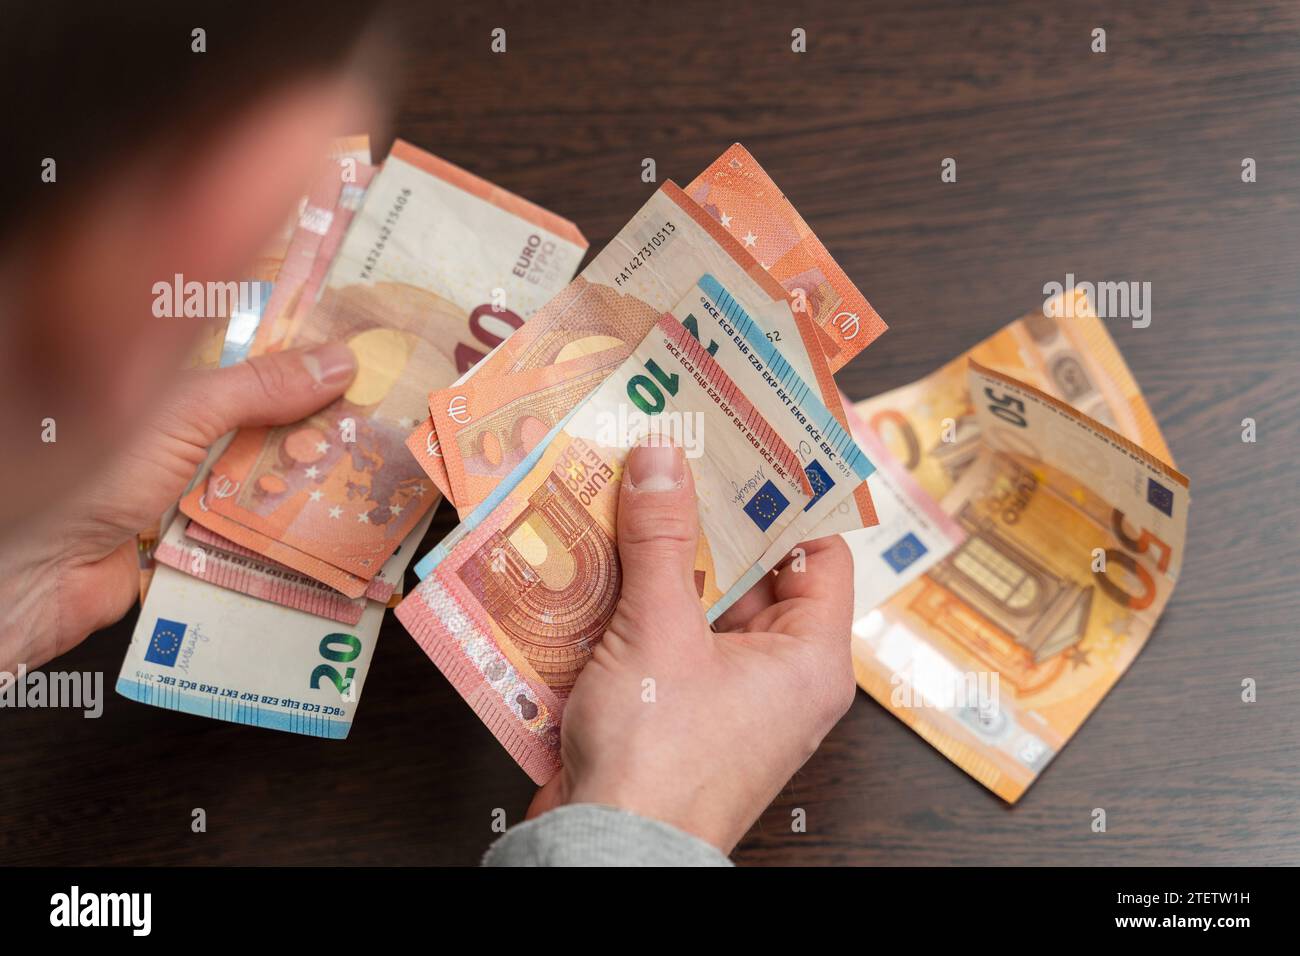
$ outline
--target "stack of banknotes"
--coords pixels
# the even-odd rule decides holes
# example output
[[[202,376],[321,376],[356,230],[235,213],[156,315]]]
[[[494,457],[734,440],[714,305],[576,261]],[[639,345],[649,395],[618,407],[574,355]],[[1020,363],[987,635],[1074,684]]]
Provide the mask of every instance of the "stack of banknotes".
[[[416,566],[422,582],[397,610],[397,617],[524,770],[541,783],[559,768],[559,730],[566,697],[613,614],[620,590],[616,505],[623,464],[630,449],[653,434],[682,444],[694,476],[702,523],[694,577],[702,606],[712,621],[805,540],[875,524],[874,508],[865,481],[875,468],[853,439],[833,374],[884,330],[884,325],[768,175],[744,148],[735,144],[684,189],[667,181],[569,285],[456,382],[429,394],[429,419],[410,437],[410,451],[457,509],[463,522]]]
[[[357,357],[359,372],[343,397],[304,421],[286,427],[241,429],[216,445],[178,505],[141,544],[143,610],[117,686],[122,694],[144,702],[211,717],[329,737],[347,736],[386,607],[400,600],[405,571],[431,521],[439,492],[404,446],[409,433],[427,413],[427,391],[451,383],[511,330],[507,317],[485,317],[481,307],[507,300],[511,317],[526,317],[567,285],[588,245],[572,223],[400,140],[380,168],[371,166],[368,140],[362,137],[336,142],[290,220],[257,262],[252,281],[271,284],[265,302],[227,317],[221,349],[206,335],[193,364],[211,365],[291,347],[345,341]]]
[[[1187,493],[1140,393],[1105,331],[1081,299],[1066,319],[1026,318],[919,383],[849,408],[832,377],[886,326],[754,157],[734,144],[684,188],[666,181],[575,278],[587,244],[574,224],[399,140],[380,168],[370,166],[367,142],[341,140],[255,271],[269,296],[205,341],[197,365],[329,341],[348,342],[361,370],[341,400],[294,426],[240,430],[216,445],[174,512],[141,540],[143,608],[117,689],[146,703],[232,721],[328,737],[347,736],[387,606],[523,769],[540,784],[557,772],[563,704],[616,607],[620,586],[616,496],[628,451],[651,435],[685,446],[702,516],[694,582],[707,618],[714,619],[807,539],[843,533],[854,551],[857,574],[854,656],[860,684],[967,771],[1009,801],[1018,797],[1132,660],[1169,596],[1184,542]],[[441,497],[457,510],[461,523],[414,566],[421,583],[403,596],[403,578]],[[953,701],[948,684],[989,690]]]

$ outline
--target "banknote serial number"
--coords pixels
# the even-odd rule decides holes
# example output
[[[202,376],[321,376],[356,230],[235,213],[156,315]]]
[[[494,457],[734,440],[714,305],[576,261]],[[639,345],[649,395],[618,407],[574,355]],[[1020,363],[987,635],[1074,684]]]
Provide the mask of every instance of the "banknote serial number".
[[[669,239],[678,229],[671,220],[666,220],[661,228],[652,235],[640,249],[636,251],[624,267],[614,278],[615,285],[620,287],[625,283],[631,281],[633,272],[647,263],[650,258],[666,244]]]
[[[371,279],[397,223],[408,206],[412,190],[407,186],[401,190],[394,199],[393,205],[385,216],[374,242],[366,256],[359,278],[367,281]]]

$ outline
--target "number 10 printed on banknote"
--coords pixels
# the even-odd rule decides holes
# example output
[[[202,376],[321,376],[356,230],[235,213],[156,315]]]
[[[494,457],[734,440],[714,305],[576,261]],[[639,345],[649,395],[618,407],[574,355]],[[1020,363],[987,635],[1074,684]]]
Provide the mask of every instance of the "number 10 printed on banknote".
[[[532,779],[542,783],[559,770],[559,727],[565,699],[613,613],[622,586],[617,549],[617,500],[626,453],[647,434],[650,418],[619,411],[629,405],[653,415],[699,415],[704,436],[700,457],[689,461],[702,517],[694,580],[703,606],[711,607],[746,575],[813,500],[813,490],[796,454],[688,329],[670,314],[657,323],[623,364],[539,446],[535,462],[526,462],[422,563],[425,579],[397,610],[399,619]]]

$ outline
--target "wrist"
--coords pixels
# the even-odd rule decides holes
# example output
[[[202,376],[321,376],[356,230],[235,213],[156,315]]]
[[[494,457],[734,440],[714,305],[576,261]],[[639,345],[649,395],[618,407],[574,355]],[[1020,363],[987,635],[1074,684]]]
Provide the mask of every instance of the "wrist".
[[[667,824],[704,841],[729,855],[749,827],[749,820],[737,825],[736,815],[725,811],[735,806],[734,798],[720,793],[710,793],[706,787],[698,787],[683,791],[678,789],[667,790],[630,781],[623,783],[612,781],[582,780],[564,788],[561,804],[594,804],[619,809],[644,818]]]

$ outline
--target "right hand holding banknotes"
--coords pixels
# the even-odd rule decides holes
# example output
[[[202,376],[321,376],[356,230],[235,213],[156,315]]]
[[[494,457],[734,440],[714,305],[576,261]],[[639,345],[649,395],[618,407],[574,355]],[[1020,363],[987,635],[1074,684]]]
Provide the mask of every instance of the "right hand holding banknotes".
[[[561,731],[562,770],[534,797],[530,817],[567,803],[603,804],[669,823],[729,852],[851,705],[855,691],[849,644],[854,563],[843,539],[833,535],[803,544],[776,572],[767,575],[719,619],[716,634],[707,623],[692,579],[699,526],[693,477],[679,448],[643,446],[631,451],[618,505],[618,547],[624,582],[616,612],[569,698]]]

